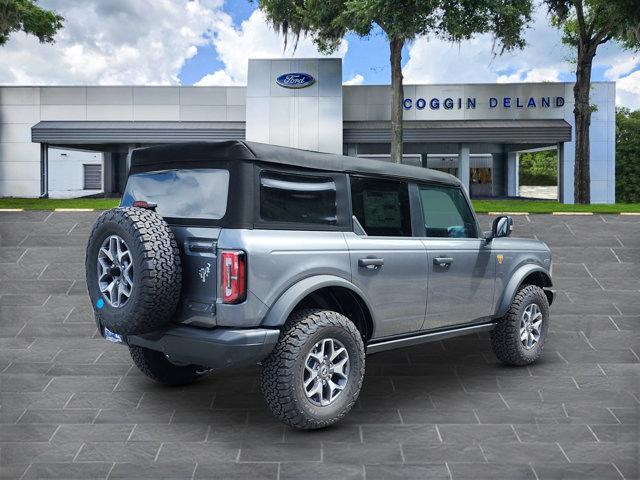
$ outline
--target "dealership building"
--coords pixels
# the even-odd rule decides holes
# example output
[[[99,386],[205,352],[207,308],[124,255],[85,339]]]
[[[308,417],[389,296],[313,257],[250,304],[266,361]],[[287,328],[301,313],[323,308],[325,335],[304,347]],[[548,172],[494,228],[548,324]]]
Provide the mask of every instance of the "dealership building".
[[[127,177],[127,153],[135,147],[166,143],[241,139],[389,161],[391,94],[390,86],[342,85],[341,59],[262,59],[249,61],[247,87],[137,86],[0,87],[0,196],[30,197],[47,196],[65,197],[121,192]],[[516,197],[519,193],[518,177],[519,155],[524,151],[555,150],[558,161],[558,200],[573,203],[574,132],[572,83],[404,85],[404,163],[447,171],[459,177],[474,197]],[[615,203],[615,82],[593,82],[590,101],[595,105],[590,128],[591,174],[591,198],[593,203]]]

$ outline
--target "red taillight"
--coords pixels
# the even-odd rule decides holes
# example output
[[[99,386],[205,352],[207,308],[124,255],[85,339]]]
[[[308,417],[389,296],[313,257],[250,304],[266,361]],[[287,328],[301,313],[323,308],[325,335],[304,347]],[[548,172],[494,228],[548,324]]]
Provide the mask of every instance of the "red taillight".
[[[157,204],[148,202],[146,201],[134,201],[132,205],[134,207],[153,210],[157,207]]]
[[[246,298],[246,254],[242,251],[222,251],[221,256],[221,269],[222,279],[221,283],[222,295],[222,301],[227,304],[240,303]]]

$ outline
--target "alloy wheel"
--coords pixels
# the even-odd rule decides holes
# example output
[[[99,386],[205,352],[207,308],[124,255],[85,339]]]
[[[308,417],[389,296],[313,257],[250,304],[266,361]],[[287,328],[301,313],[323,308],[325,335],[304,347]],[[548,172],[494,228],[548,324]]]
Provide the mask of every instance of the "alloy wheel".
[[[313,347],[305,359],[304,368],[303,385],[306,396],[316,406],[327,406],[333,403],[340,395],[348,383],[349,366],[349,355],[343,344],[332,337],[318,341]]]
[[[533,348],[538,343],[540,338],[543,318],[542,313],[539,307],[536,303],[532,303],[525,308],[520,320],[520,339],[524,347],[529,350]]]
[[[106,302],[113,307],[121,307],[127,302],[131,295],[133,288],[133,263],[131,253],[125,241],[119,235],[111,235],[105,239],[100,248],[98,253],[97,264],[98,284],[103,297]]]

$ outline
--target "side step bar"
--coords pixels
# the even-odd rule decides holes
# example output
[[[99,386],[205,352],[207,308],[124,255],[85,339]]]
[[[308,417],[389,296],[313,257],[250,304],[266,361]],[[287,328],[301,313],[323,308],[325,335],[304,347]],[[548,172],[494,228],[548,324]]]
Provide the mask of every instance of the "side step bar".
[[[367,349],[367,354],[371,354],[393,349],[411,346],[429,342],[437,341],[445,339],[464,335],[492,330],[496,324],[494,321],[489,323],[461,327],[435,332],[428,332],[406,337],[383,340],[368,344]]]

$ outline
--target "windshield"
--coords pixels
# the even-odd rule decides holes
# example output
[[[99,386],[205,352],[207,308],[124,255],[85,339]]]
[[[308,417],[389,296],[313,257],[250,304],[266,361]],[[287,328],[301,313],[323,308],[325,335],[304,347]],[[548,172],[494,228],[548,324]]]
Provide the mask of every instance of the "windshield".
[[[157,205],[156,212],[164,217],[174,218],[221,219],[226,213],[229,182],[229,171],[221,169],[173,169],[160,171],[134,174],[130,176],[121,202],[121,206],[131,206],[134,201],[146,201]]]

